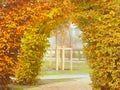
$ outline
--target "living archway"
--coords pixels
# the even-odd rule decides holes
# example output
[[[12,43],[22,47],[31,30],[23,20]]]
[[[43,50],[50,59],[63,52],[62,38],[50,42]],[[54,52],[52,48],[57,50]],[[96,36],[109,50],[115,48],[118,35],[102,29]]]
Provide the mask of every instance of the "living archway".
[[[108,1],[92,1],[83,0],[83,2],[79,2],[79,0],[75,3],[74,4],[78,5],[77,12],[76,10],[72,12],[75,20],[76,21],[78,22],[78,26],[83,30],[83,37],[82,35],[83,41],[87,42],[86,43],[86,47],[85,49],[89,64],[92,69],[92,75],[91,75],[93,83],[93,89],[109,90],[115,88],[113,89],[117,89],[119,86],[119,81],[116,81],[116,79],[118,79],[119,69],[118,63],[119,61],[119,49],[118,51],[119,45],[119,40],[118,42],[119,35],[118,37],[119,31],[119,10],[119,2],[113,1],[112,0]],[[113,32],[117,34],[113,35]],[[117,5],[118,7],[116,7]],[[116,78],[114,78],[115,76]],[[117,58],[114,58],[115,57]],[[115,84],[116,83],[118,84]]]
[[[108,90],[113,89],[119,89],[120,85],[119,74],[119,58],[120,60],[119,53],[119,47],[120,43],[119,36],[120,31],[119,30],[119,8],[119,0],[105,0],[101,1],[87,0],[71,0],[75,6],[78,6],[76,10],[71,12],[72,14],[76,16],[73,16],[75,20],[71,20],[78,22],[78,26],[83,30],[83,40],[87,42],[86,49],[86,54],[88,58],[88,61],[90,65],[93,70],[92,74],[93,88],[94,89]],[[54,24],[53,26],[56,26],[64,20],[64,19],[60,17],[62,16],[65,18],[67,7],[65,6],[69,5],[64,2],[64,9],[61,5],[61,1],[57,0],[54,4],[54,5],[47,8],[46,6],[51,5],[53,4],[43,3],[41,4],[47,5],[41,8],[45,7],[51,11],[47,10],[47,14],[44,14],[43,17],[39,17],[41,21],[40,25],[41,27],[46,24],[48,26]],[[1,23],[3,30],[0,32],[5,32],[1,34],[1,35],[4,46],[0,46],[2,51],[7,51],[14,52],[9,48],[13,46],[15,44],[7,44],[5,43],[10,41],[12,37],[12,35],[8,41],[8,38],[11,33],[16,35],[16,31],[12,31],[15,30],[17,25],[21,25],[20,26],[17,30],[21,31],[26,29],[26,28],[22,26],[26,24],[25,23],[30,17],[23,16],[25,17],[23,17],[18,19],[14,18],[14,20],[11,20],[12,24],[6,22],[8,25]],[[11,53],[6,52],[7,54],[4,53],[4,52],[0,52],[2,53],[1,59],[4,64],[0,64],[2,66],[6,65],[7,67],[12,67],[14,63],[9,62],[9,66],[8,63],[6,64],[7,60],[14,62],[15,57],[12,56]],[[43,37],[49,37],[49,33],[53,28],[47,31],[46,27],[40,29],[44,31],[40,31],[42,40],[41,41],[47,40]],[[1,18],[3,22],[11,19],[8,17],[12,17],[16,17],[16,13],[15,15],[11,16],[10,12],[8,13],[10,14],[3,12],[6,13],[1,16],[6,17],[7,15],[9,16],[5,19],[6,18]],[[26,14],[34,15],[30,8],[23,8],[24,11],[28,10]],[[4,73],[4,70],[2,67],[1,71],[2,73],[0,74],[2,77],[6,75],[6,71]],[[32,28],[33,33],[38,33],[38,28],[36,29],[35,27],[34,31]],[[61,11],[62,9],[65,13],[64,15],[61,13],[56,12],[58,11],[62,12]],[[7,73],[8,75],[10,74],[11,76],[11,70],[6,68],[5,70],[8,70],[10,73]],[[38,18],[32,18],[34,22],[35,24],[35,22]],[[15,46],[19,46],[19,42],[17,41],[18,42]],[[1,11],[3,11],[7,9],[3,9],[3,5]],[[16,12],[12,9],[10,9],[8,10],[11,11]],[[20,35],[17,31],[17,35],[20,36],[21,32]],[[6,39],[6,37],[4,34],[8,34]],[[42,57],[43,53],[41,50],[41,55]],[[26,4],[28,6],[33,4]],[[47,22],[46,21],[50,20],[50,22],[45,23]],[[4,30],[9,29],[8,32]],[[11,46],[6,48],[6,44],[8,46]],[[55,5],[59,2],[58,6]],[[57,6],[62,7],[61,9]],[[20,15],[24,14],[25,12],[19,15],[22,16]],[[40,48],[44,47],[45,46],[41,46]],[[43,16],[41,15],[37,14],[39,15],[37,16]],[[60,21],[56,23],[55,25],[56,21]],[[7,56],[7,58],[2,56]],[[4,8],[7,8],[7,7],[4,6]],[[53,20],[51,19],[55,19],[55,21]],[[42,22],[42,20],[44,21],[46,22]],[[16,25],[16,23],[20,23],[18,24]],[[28,32],[32,32],[30,31],[28,30]],[[14,43],[16,43],[16,40],[15,41]],[[12,27],[9,26],[13,25],[12,26]],[[13,37],[16,38],[16,36]],[[15,21],[17,20],[18,22]],[[29,37],[28,40],[30,39]],[[43,45],[45,44],[44,42]]]

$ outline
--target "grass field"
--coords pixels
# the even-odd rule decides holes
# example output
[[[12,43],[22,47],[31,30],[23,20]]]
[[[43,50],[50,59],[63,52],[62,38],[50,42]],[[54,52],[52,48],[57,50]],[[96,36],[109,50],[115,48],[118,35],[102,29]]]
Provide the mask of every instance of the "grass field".
[[[43,62],[42,73],[41,74],[45,76],[50,75],[72,75],[85,74],[89,74],[90,70],[90,69],[85,61],[83,62],[78,62],[80,61],[73,62],[73,69],[71,72],[70,67],[70,63],[68,62],[65,63],[65,70],[61,70],[61,66],[59,66],[59,70],[57,72],[55,69],[55,61],[52,61],[51,64],[51,66],[49,62],[50,61],[45,61]]]

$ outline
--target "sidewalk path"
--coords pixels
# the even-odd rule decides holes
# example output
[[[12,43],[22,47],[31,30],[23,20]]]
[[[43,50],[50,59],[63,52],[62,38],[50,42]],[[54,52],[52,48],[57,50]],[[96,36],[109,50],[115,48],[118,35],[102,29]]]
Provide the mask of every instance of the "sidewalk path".
[[[86,78],[90,79],[90,78],[89,74],[86,74],[82,75],[56,75],[44,76],[41,77],[41,76],[37,78],[44,79],[65,79],[78,78]]]
[[[70,76],[72,75],[66,75],[62,76],[58,76],[60,77],[56,76],[55,77],[51,76],[45,76],[40,79],[54,79],[52,78],[57,79],[61,79],[66,77],[67,79],[67,77],[70,78],[72,77],[75,78],[70,81],[62,82],[55,83],[44,85],[39,86],[34,88],[24,89],[25,90],[92,90],[91,86],[90,85],[91,81],[89,77],[89,75],[80,75],[76,76],[78,75],[72,76],[74,75]]]

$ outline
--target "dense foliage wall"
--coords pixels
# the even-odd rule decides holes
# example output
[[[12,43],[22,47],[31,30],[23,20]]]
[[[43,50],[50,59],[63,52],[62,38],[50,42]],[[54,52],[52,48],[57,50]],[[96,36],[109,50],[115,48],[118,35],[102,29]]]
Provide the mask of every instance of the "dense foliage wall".
[[[0,3],[0,29],[0,38],[1,36],[0,43],[0,61],[1,59],[0,66],[0,80],[2,83],[2,85],[4,81],[4,85],[3,86],[8,83],[8,77],[10,80],[10,76],[15,75],[15,71],[16,72],[16,76],[19,83],[23,82],[25,80],[24,84],[25,83],[30,83],[31,79],[31,76],[34,76],[32,80],[33,80],[34,83],[34,77],[35,79],[38,74],[38,70],[41,66],[41,61],[39,62],[42,58],[45,51],[45,49],[48,45],[47,44],[47,39],[50,35],[51,30],[55,29],[56,26],[59,25],[68,17],[67,14],[69,11],[68,7],[66,6],[68,3],[68,2],[61,0],[52,1],[34,0],[35,1],[29,0],[20,0],[22,1],[16,0],[10,0],[6,1],[2,2],[4,3]],[[31,66],[36,64],[36,66],[32,68]],[[17,69],[15,69],[17,64]],[[19,58],[18,56],[19,54]],[[26,69],[26,73],[25,71]]]
[[[21,84],[28,84],[35,83],[35,82],[37,79],[38,74],[40,75],[39,73],[42,66],[42,60],[44,56],[45,51],[46,53],[46,49],[49,45],[48,43],[48,39],[50,36],[50,32],[53,30],[68,18],[63,13],[65,8],[64,4],[60,4],[63,2],[61,1],[54,1],[52,2],[44,2],[40,5],[39,6],[35,7],[39,9],[39,15],[41,18],[40,17],[36,24],[36,26],[34,23],[29,26],[27,30],[24,34],[23,38],[21,40],[21,46],[19,58],[19,65],[17,70],[16,73],[17,82]],[[42,9],[41,7],[42,5]]]
[[[23,4],[23,1],[19,2],[12,0],[12,3],[11,0],[8,0],[11,2],[6,2],[0,3],[0,89],[10,82],[10,76],[14,76],[14,72],[15,72],[14,70],[16,65],[18,52],[19,52],[20,44],[21,41],[20,40],[23,35],[23,32],[27,26],[28,22],[28,21],[30,18],[28,14],[26,13],[30,13],[29,12],[26,7],[28,6],[28,2],[26,0]],[[2,88],[2,90],[7,90],[4,88]]]
[[[78,5],[77,9],[74,11],[76,20],[78,23],[78,25],[83,32],[82,36],[81,34],[83,40],[85,44],[85,50],[88,61],[88,63],[92,70],[91,75],[93,90],[119,90],[120,88],[120,5],[119,1],[115,0],[96,0],[98,1],[92,0],[75,0],[77,1],[73,4]]]
[[[43,34],[39,32],[39,28],[31,27],[29,27],[27,31],[25,33],[22,39],[21,40],[21,48],[19,53],[21,53],[18,56],[18,60],[19,60],[16,72],[16,75],[15,73],[17,80],[16,79],[17,83],[24,84],[32,84],[36,82],[37,80],[37,76],[40,71],[42,65],[41,65],[44,52],[45,54],[46,49],[45,49],[49,44],[48,45],[47,35]]]
[[[120,4],[118,0],[72,0],[72,6],[69,0],[52,0],[48,1],[44,0],[18,0],[7,0],[3,3],[0,3],[0,59],[0,84],[6,85],[8,82],[11,76],[15,75],[16,71],[17,82],[24,84],[32,83],[36,81],[36,77],[41,66],[41,61],[44,55],[45,49],[48,45],[47,39],[50,35],[50,32],[54,29],[69,17],[72,21],[78,25],[83,32],[82,37],[83,41],[86,43],[85,50],[89,65],[92,69],[91,77],[92,79],[93,90],[119,90],[120,86],[120,54],[119,56],[120,50],[120,13]],[[18,65],[17,69],[13,69]],[[42,1],[38,3],[37,1]]]

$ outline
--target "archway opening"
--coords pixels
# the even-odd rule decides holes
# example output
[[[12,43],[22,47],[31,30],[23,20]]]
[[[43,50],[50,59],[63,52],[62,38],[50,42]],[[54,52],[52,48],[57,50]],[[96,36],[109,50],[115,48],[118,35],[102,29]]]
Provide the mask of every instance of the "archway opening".
[[[51,81],[57,79],[58,83],[61,78],[61,80],[64,79],[68,80],[72,79],[74,80],[75,79],[86,78],[90,83],[90,76],[89,78],[90,69],[88,65],[87,64],[87,60],[84,51],[83,52],[84,46],[85,44],[83,43],[81,37],[80,39],[80,34],[81,36],[82,32],[78,27],[71,23],[63,24],[56,29],[58,30],[54,30],[51,34],[51,38],[49,38],[50,45],[47,49],[47,52],[45,56],[44,57],[42,71],[43,69],[42,77],[43,81],[45,79],[51,79]]]

